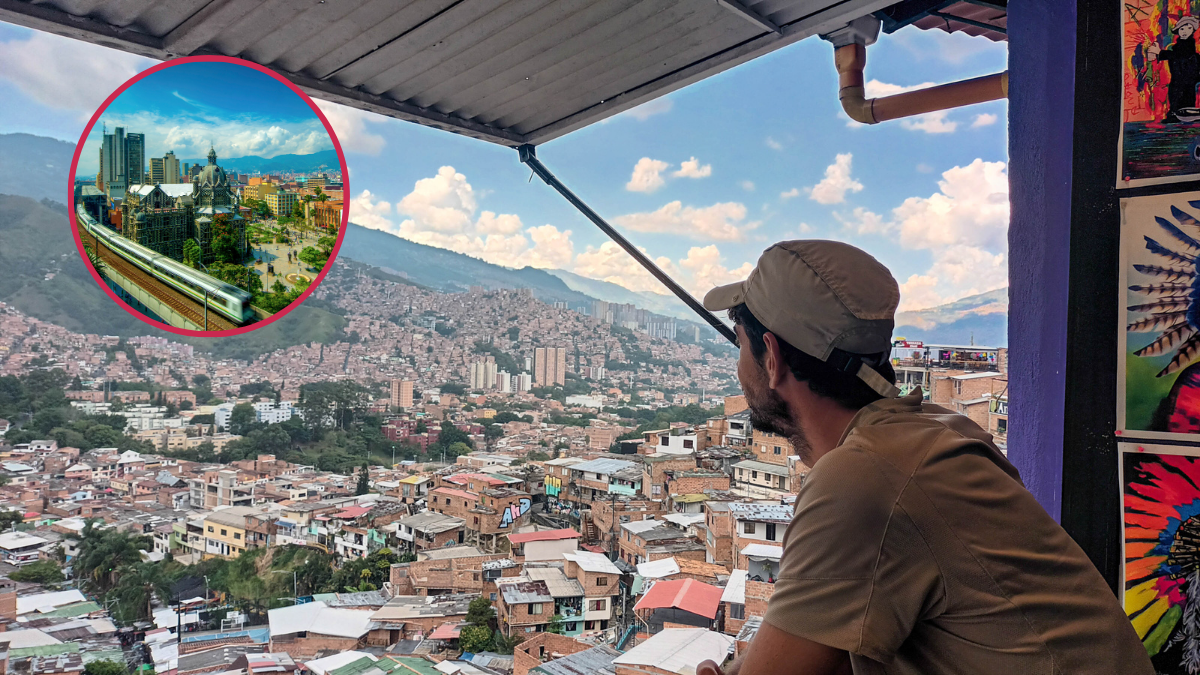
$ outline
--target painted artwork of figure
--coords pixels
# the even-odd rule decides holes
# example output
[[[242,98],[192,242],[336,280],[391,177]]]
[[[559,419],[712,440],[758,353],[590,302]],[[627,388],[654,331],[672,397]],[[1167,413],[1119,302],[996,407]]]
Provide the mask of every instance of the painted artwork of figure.
[[[1147,50],[1150,60],[1168,63],[1170,79],[1168,86],[1168,109],[1163,122],[1172,123],[1180,122],[1179,113],[1186,110],[1196,110],[1196,88],[1200,81],[1200,56],[1196,48],[1195,33],[1200,24],[1200,20],[1192,16],[1184,16],[1177,21],[1173,30],[1176,39],[1168,48],[1162,48],[1153,43]]]
[[[1200,108],[1197,104],[1197,88],[1200,83],[1200,55],[1197,51],[1197,33],[1200,29],[1200,0],[1126,0],[1122,2],[1123,22],[1122,115],[1118,189],[1196,179],[1200,174]]]

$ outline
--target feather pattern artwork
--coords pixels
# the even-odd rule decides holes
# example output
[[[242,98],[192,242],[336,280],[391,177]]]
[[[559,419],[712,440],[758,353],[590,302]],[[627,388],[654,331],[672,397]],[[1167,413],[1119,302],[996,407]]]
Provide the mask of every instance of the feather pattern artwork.
[[[1200,458],[1175,454],[1161,454],[1139,447],[1137,452],[1123,452],[1124,579],[1123,584],[1125,610],[1159,673],[1200,675]]]
[[[1198,273],[1200,250],[1200,220],[1175,206],[1171,206],[1171,216],[1176,222],[1162,216],[1156,216],[1154,220],[1163,236],[1156,238],[1144,236],[1146,250],[1156,258],[1153,264],[1133,264],[1133,270],[1149,278],[1145,283],[1130,285],[1129,290],[1145,298],[1127,305],[1131,316],[1127,328],[1130,333],[1160,333],[1150,344],[1134,352],[1136,356],[1150,358],[1171,355],[1170,360],[1156,376],[1161,377],[1172,374],[1189,365],[1200,353],[1200,277]],[[1188,203],[1194,208],[1200,208],[1200,201]]]

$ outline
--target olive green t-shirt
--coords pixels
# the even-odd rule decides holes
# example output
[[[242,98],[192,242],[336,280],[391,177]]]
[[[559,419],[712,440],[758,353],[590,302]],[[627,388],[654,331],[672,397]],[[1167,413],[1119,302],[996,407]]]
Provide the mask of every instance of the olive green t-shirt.
[[[918,674],[1023,675],[1099,673],[1154,675],[1149,658],[1113,593],[1081,549],[1024,488],[1015,469],[992,443],[990,436],[967,418],[922,401],[919,390],[910,396],[876,402],[857,413],[838,446],[815,462],[797,498],[794,518],[786,532],[781,567],[765,618],[773,627],[850,653],[855,674]]]

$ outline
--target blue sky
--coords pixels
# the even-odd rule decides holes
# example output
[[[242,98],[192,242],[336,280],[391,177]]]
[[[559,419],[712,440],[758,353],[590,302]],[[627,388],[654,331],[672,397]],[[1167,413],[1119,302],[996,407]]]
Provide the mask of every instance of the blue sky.
[[[902,308],[925,307],[1007,285],[1007,104],[1000,102],[869,127],[850,122],[840,111],[830,46],[812,38],[539,147],[538,156],[568,185],[698,295],[714,284],[740,279],[768,244],[786,238],[824,238],[852,242],[877,256],[902,283]],[[655,282],[545,185],[530,177],[511,149],[321,102],[348,154],[353,221],[506,265],[561,268],[638,290],[656,291]],[[0,24],[0,60],[15,62],[0,75],[0,94],[9,102],[0,113],[0,132],[24,131],[76,141],[87,117],[109,92],[152,61],[66,39]],[[884,36],[868,51],[868,93],[876,95],[1004,70],[1007,48],[979,38],[910,29]],[[65,96],[54,92],[68,87],[85,89]]]
[[[221,159],[251,156],[272,157],[285,154],[306,154],[334,148],[328,132],[308,104],[285,85],[261,71],[228,63],[194,61],[151,73],[128,88],[108,106],[88,136],[78,170],[78,175],[94,175],[97,170],[98,154],[104,128],[124,127],[126,133],[139,132],[146,134],[146,157],[161,156],[172,150],[181,161],[204,159],[211,144]]]

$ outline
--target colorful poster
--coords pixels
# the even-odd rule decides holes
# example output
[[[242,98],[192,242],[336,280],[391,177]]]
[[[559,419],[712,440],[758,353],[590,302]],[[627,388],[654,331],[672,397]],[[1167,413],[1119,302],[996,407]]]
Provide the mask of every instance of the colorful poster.
[[[1196,33],[1200,25],[1200,0],[1123,0],[1123,102],[1117,187],[1122,188],[1195,179],[1200,175],[1200,107],[1197,100],[1197,86],[1200,82],[1200,56],[1197,52]]]
[[[1158,673],[1200,675],[1200,455],[1200,449],[1181,446],[1142,445],[1121,443],[1120,482],[1122,493],[1123,529],[1122,603],[1136,631],[1150,655]]]
[[[1122,199],[1119,305],[1119,317],[1124,330],[1119,332],[1118,405],[1118,433],[1145,437],[1197,440],[1200,430],[1200,280],[1196,272],[1200,247],[1200,192]]]

